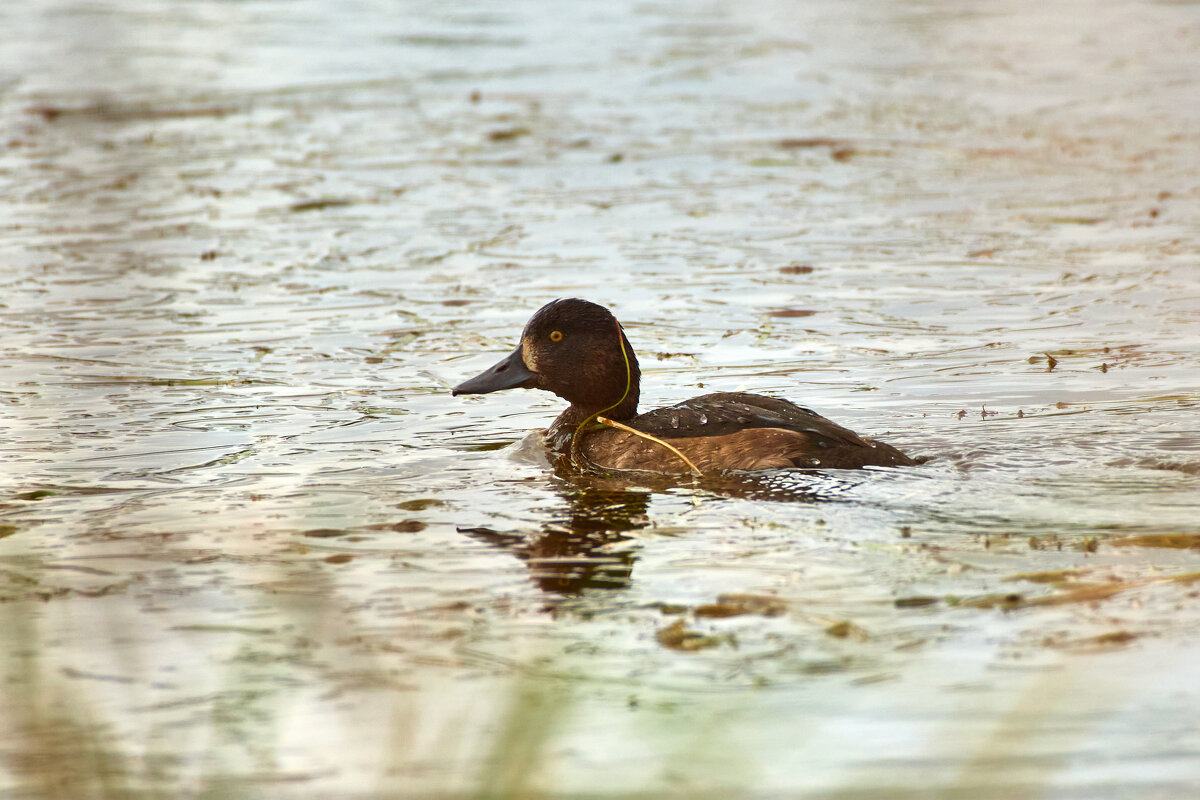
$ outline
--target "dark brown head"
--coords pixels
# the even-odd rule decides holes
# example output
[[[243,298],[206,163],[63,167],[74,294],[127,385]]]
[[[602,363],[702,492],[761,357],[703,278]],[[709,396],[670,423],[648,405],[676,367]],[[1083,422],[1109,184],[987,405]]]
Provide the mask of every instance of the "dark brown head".
[[[454,387],[452,394],[481,394],[513,388],[535,388],[550,391],[587,413],[603,411],[610,417],[623,419],[635,416],[639,393],[640,371],[636,357],[615,317],[604,307],[583,299],[558,299],[540,308],[525,326],[519,346],[507,357],[479,375]]]

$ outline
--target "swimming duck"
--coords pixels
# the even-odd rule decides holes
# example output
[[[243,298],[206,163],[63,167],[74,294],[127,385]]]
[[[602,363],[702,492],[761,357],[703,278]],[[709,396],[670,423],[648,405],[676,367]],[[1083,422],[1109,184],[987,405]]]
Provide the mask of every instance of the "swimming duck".
[[[555,300],[539,309],[528,322],[514,351],[492,367],[453,388],[452,395],[489,393],[514,388],[534,388],[549,391],[571,403],[544,434],[548,451],[578,469],[696,474],[734,470],[755,470],[796,467],[808,469],[914,465],[915,461],[890,445],[864,438],[808,409],[782,399],[747,393],[714,393],[692,398],[676,405],[638,414],[641,368],[620,324],[606,307],[575,298]]]

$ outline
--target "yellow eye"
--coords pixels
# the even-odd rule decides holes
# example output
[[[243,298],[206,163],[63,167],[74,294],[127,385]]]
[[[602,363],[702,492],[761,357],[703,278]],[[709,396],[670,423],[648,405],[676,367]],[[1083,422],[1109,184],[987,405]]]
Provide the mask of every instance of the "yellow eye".
[[[563,335],[560,331],[556,330],[550,333],[549,337],[553,342],[557,342],[562,341]]]

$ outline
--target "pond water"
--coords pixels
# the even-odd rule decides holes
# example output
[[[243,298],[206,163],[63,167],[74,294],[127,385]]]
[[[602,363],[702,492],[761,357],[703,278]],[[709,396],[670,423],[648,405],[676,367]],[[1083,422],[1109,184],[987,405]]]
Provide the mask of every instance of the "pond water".
[[[539,796],[1182,797],[1200,788],[1200,103],[1200,5],[1193,2],[897,2],[509,3],[33,0],[0,9],[0,331],[0,470],[0,793],[7,797],[535,797]],[[773,474],[670,484],[573,478],[549,471],[527,435],[559,413],[557,397],[525,391],[451,399],[448,388],[508,353],[532,310],[556,296],[582,296],[613,308],[643,361],[643,409],[736,388],[787,397],[929,461],[918,468]]]

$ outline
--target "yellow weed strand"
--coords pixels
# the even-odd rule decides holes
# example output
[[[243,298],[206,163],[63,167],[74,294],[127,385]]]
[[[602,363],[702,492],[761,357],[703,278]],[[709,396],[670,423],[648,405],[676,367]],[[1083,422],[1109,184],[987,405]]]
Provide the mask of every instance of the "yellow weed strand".
[[[619,422],[598,415],[595,420],[601,424],[625,431],[660,445],[678,456],[692,471],[695,476],[703,478],[703,474],[694,463],[679,450],[663,440]]]

